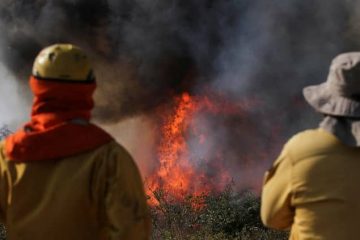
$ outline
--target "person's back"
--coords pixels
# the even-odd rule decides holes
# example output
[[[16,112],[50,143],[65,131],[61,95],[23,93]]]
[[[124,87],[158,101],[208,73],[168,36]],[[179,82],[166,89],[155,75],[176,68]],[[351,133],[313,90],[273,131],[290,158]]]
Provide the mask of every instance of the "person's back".
[[[272,167],[265,175],[262,196],[261,217],[265,225],[277,229],[291,229],[290,239],[310,240],[337,240],[341,239],[352,240],[360,239],[357,228],[360,217],[360,190],[358,186],[360,179],[360,103],[359,99],[360,93],[360,52],[355,52],[340,55],[333,60],[327,82],[322,84],[305,88],[304,93],[305,98],[313,108],[325,116],[318,129],[304,131],[292,137],[284,147],[281,154],[274,163]]]
[[[2,143],[0,147],[0,221],[6,223],[8,239],[13,240],[54,239],[52,240],[93,239],[147,239],[148,235],[149,223],[147,208],[142,189],[142,183],[135,165],[129,154],[115,142],[111,142],[94,150],[64,159],[41,162],[26,162],[18,163],[11,161],[4,155]]]
[[[6,225],[9,240],[34,240],[57,239],[76,240],[80,239],[135,240],[145,240],[150,238],[150,220],[141,177],[133,159],[108,133],[90,122],[92,109],[94,105],[92,96],[96,88],[96,83],[89,59],[81,49],[71,44],[55,44],[42,50],[35,60],[29,83],[34,96],[30,121],[17,131],[7,137],[0,145],[0,221]]]
[[[262,212],[265,224],[271,227],[283,229],[292,226],[291,239],[324,239],[328,240],[347,239],[359,239],[359,235],[355,234],[360,216],[360,192],[357,184],[360,180],[358,172],[360,168],[360,149],[347,146],[343,144],[331,134],[321,129],[304,131],[293,137],[286,145],[281,156],[273,166],[277,166],[276,174],[282,176],[280,180],[271,181],[271,174],[267,177],[263,192],[267,198],[263,200]],[[278,197],[277,192],[282,192],[283,197],[273,201],[269,201],[269,196]],[[278,201],[289,201],[289,206],[284,207],[284,203]]]

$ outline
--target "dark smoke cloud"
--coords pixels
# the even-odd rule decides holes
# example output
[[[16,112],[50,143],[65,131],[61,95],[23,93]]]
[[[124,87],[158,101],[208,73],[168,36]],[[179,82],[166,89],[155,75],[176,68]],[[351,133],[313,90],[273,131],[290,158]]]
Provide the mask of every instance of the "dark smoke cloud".
[[[319,83],[325,80],[331,59],[340,52],[358,50],[360,8],[358,1],[316,0],[310,2],[298,0],[255,0],[195,0],[189,1],[167,0],[33,0],[3,0],[0,4],[0,46],[1,60],[18,78],[19,82],[26,82],[34,57],[42,47],[57,42],[71,42],[79,45],[88,51],[93,58],[99,85],[97,96],[98,106],[94,115],[99,121],[112,122],[141,113],[150,113],[153,108],[171,100],[172,96],[183,91],[189,91],[194,94],[201,94],[205,88],[236,102],[246,99],[255,99],[261,102],[259,106],[248,110],[246,120],[235,117],[206,118],[205,124],[214,129],[211,146],[216,146],[216,142],[223,143],[221,147],[229,162],[238,162],[238,158],[260,158],[262,154],[273,157],[281,144],[273,144],[283,141],[296,131],[310,126],[315,127],[319,117],[304,103],[300,91],[306,85]],[[211,149],[205,154],[212,154]]]
[[[16,0],[5,0],[0,3],[1,28],[2,36],[0,49],[4,63],[24,82],[30,71],[32,62],[37,53],[42,47],[55,42],[74,42],[91,52],[98,69],[98,77],[103,88],[103,105],[99,110],[99,118],[115,120],[119,118],[149,109],[166,100],[169,95],[179,91],[194,89],[195,85],[213,82],[213,86],[236,97],[252,92],[269,96],[279,95],[279,89],[294,96],[304,84],[320,80],[319,76],[324,77],[327,65],[332,57],[339,52],[347,49],[351,43],[347,36],[350,15],[348,9],[354,3],[343,1],[315,1],[310,5],[301,1],[264,1],[234,0],[230,1],[210,0],[185,1],[107,0],[40,0],[34,1]],[[108,84],[113,90],[110,95],[105,94]],[[119,100],[124,104],[112,104]]]
[[[55,42],[73,42],[90,51],[95,60],[100,84],[103,90],[102,96],[111,96],[111,98],[102,98],[103,106],[98,109],[98,116],[104,120],[115,120],[127,115],[148,110],[164,101],[174,93],[191,89],[194,85],[194,76],[198,76],[195,81],[204,82],[209,81],[216,71],[215,60],[224,46],[224,39],[228,37],[222,32],[222,27],[230,24],[235,31],[239,15],[246,9],[246,4],[235,2],[224,3],[220,1],[196,1],[185,3],[181,1],[93,1],[89,0],[37,1],[13,1],[7,0],[0,4],[1,20],[1,30],[3,34],[1,49],[3,60],[8,67],[14,71],[19,78],[25,79],[30,71],[32,62],[36,54],[42,47]],[[103,94],[109,88],[112,94]],[[120,102],[124,103],[119,106],[112,102]]]

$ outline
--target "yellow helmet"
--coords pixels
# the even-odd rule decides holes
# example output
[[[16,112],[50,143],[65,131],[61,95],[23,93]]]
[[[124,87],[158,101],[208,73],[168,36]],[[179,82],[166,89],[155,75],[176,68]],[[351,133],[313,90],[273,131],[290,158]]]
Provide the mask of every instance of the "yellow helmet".
[[[74,45],[70,44],[56,44],[45,48],[39,53],[34,62],[32,73],[35,77],[43,78],[48,79],[67,80],[72,81],[86,81],[93,80],[93,76],[92,71],[89,60],[86,54],[78,47]]]

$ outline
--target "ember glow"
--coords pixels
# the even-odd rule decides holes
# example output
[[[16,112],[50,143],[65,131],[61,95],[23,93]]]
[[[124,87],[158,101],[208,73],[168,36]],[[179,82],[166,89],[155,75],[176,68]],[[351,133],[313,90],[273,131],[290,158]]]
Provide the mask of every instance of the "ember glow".
[[[188,93],[184,93],[174,98],[174,107],[167,111],[159,110],[162,124],[160,128],[160,138],[157,150],[157,157],[159,161],[159,165],[156,171],[146,181],[146,185],[147,193],[150,198],[150,204],[157,204],[154,198],[153,193],[160,189],[164,191],[176,200],[180,200],[187,194],[191,194],[195,196],[202,194],[206,194],[212,191],[218,191],[224,188],[231,180],[231,176],[222,164],[223,160],[220,152],[215,157],[217,160],[215,165],[210,167],[216,170],[209,174],[204,166],[209,164],[206,159],[201,159],[199,165],[199,160],[193,158],[188,140],[190,134],[194,138],[198,146],[205,144],[207,140],[206,132],[200,130],[194,120],[199,114],[242,114],[241,109],[249,105],[249,103],[243,104],[241,107],[232,105],[218,99],[215,101],[206,96],[192,96]]]

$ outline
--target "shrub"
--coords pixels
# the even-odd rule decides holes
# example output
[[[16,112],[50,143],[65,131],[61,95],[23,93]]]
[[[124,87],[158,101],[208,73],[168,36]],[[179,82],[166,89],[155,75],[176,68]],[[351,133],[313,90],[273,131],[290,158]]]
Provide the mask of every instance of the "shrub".
[[[230,184],[225,190],[219,193],[213,193],[203,194],[199,196],[189,195],[184,196],[181,200],[175,199],[169,194],[161,190],[157,190],[154,195],[159,204],[151,207],[151,212],[153,223],[153,234],[152,239],[161,240],[180,240],[185,239],[196,240],[200,239],[215,240],[247,240],[251,239],[262,240],[279,240],[288,238],[288,232],[271,230],[263,226],[260,219],[260,199],[250,191],[236,192]]]
[[[11,132],[7,126],[5,125],[1,127],[0,128],[0,140],[1,140],[10,134],[11,134]]]

